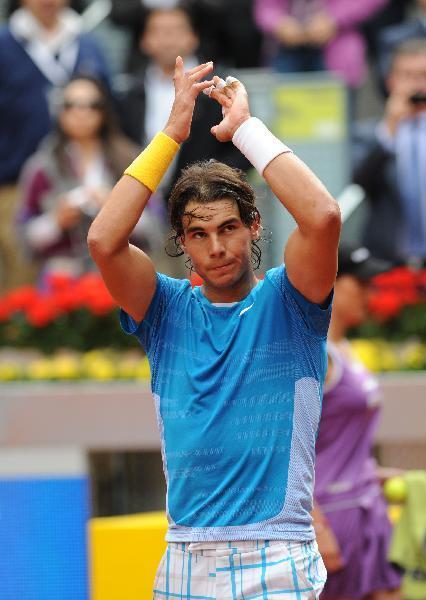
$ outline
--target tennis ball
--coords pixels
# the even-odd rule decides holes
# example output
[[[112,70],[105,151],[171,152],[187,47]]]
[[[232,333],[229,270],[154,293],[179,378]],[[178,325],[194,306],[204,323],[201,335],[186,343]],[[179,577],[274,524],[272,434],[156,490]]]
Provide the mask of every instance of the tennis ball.
[[[389,503],[396,503],[394,504],[402,503],[405,501],[407,494],[407,486],[404,478],[399,476],[395,476],[387,480],[384,485],[384,493],[386,498]]]

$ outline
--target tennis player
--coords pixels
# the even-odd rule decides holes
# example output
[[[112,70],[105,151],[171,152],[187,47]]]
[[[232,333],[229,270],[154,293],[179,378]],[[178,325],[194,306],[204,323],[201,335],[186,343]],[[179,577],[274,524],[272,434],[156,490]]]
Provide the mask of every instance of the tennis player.
[[[247,93],[240,81],[230,80],[227,85],[212,75],[213,63],[202,64],[186,72],[181,57],[176,58],[175,99],[167,125],[125,172],[93,223],[88,238],[90,250],[114,299],[122,306],[121,321],[124,331],[137,337],[149,356],[167,482],[168,546],[157,572],[153,594],[154,599],[318,599],[327,575],[316,544],[311,519],[315,445],[327,359],[325,345],[330,316],[332,290],[337,270],[337,249],[341,222],[338,206],[317,177],[260,121],[250,115]],[[170,197],[170,213],[176,241],[205,283],[192,289],[189,282],[159,274],[148,256],[128,243],[130,234],[181,144],[189,137],[195,100],[204,89],[223,107],[223,120],[207,134],[235,144],[256,168],[298,225],[285,246],[285,264],[269,270],[260,282],[255,275],[252,259],[257,260],[261,222],[253,190],[241,173],[214,161],[193,165],[184,170]]]

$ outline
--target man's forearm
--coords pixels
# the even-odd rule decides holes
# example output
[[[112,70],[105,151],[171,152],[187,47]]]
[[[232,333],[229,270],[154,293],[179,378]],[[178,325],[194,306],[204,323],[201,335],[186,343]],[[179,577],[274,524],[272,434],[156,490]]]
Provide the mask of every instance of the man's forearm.
[[[153,191],[155,191],[179,148],[177,142],[162,132],[160,132],[143,152],[126,170],[124,175],[113,189],[106,203],[96,218],[89,231],[88,242],[91,253],[94,258],[96,254],[111,255],[119,251],[127,245],[130,236],[137,224]]]
[[[112,255],[127,245],[129,238],[140,218],[152,192],[143,184],[128,175],[124,175],[113,188],[106,202],[90,227],[88,238],[89,249],[94,259],[99,255]]]
[[[327,227],[334,221],[340,221],[340,212],[337,203],[329,193],[326,188],[313,172],[294,154],[287,153],[276,157],[265,169],[263,175],[274,194],[293,217],[302,233],[307,233],[313,231],[320,231]]]
[[[265,179],[273,192],[296,221],[302,233],[323,227],[330,222],[330,217],[340,219],[338,206],[325,187],[312,171],[286,146],[271,133],[262,122],[252,117],[242,124],[233,135],[233,142],[245,155],[257,170]]]

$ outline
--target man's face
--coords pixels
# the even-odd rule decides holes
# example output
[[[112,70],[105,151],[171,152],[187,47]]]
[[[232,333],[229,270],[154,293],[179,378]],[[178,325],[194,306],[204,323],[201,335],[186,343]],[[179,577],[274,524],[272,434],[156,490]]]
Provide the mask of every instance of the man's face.
[[[420,52],[415,54],[411,54],[397,56],[394,61],[393,66],[389,75],[387,82],[388,89],[390,93],[407,98],[418,92],[426,93],[426,52]]]
[[[179,9],[153,12],[149,17],[143,34],[140,41],[141,49],[157,64],[161,67],[168,69],[174,68],[176,58],[179,54],[184,59],[194,53],[198,46],[198,39],[193,30],[186,14]]]
[[[185,212],[191,214],[183,217],[184,234],[182,240],[182,246],[190,258],[195,270],[210,288],[220,290],[232,288],[240,283],[244,277],[251,272],[251,243],[259,238],[260,223],[256,222],[249,227],[245,226],[241,220],[238,207],[234,200],[228,199],[223,199],[204,204],[192,201],[187,204]]]
[[[47,25],[56,20],[57,17],[62,9],[69,4],[69,0],[22,0],[21,5],[31,12],[38,21],[43,25]]]

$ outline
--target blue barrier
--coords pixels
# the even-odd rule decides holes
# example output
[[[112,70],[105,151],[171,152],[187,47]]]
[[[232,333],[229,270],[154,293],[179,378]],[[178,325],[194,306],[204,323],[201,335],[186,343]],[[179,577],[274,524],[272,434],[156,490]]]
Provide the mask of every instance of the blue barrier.
[[[0,480],[0,599],[5,600],[88,600],[89,594],[88,587],[86,525],[89,517],[89,481],[85,476],[76,478],[53,478],[11,479]]]

